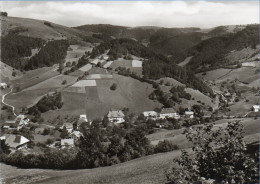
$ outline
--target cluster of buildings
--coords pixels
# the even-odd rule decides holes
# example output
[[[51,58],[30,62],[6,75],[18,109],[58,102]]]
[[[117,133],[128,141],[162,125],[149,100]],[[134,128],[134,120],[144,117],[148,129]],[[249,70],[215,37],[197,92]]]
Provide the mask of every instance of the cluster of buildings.
[[[86,114],[82,114],[84,115],[80,115],[78,122],[77,120],[77,125],[73,125],[72,123],[66,123],[62,124],[59,128],[61,130],[66,129],[69,135],[67,139],[62,139],[59,141],[61,148],[73,147],[75,143],[75,141],[79,139],[82,134],[79,130],[82,125],[84,125],[84,123],[90,124],[92,123],[88,121]],[[1,137],[1,140],[5,140],[6,144],[8,144],[11,149],[12,150],[16,150],[24,148],[27,148],[27,144],[31,141],[21,135],[7,134],[6,134]],[[158,113],[154,111],[145,111],[141,114],[147,119],[157,120],[171,118],[179,119],[181,116],[172,108],[163,108],[160,113]],[[19,115],[13,120],[9,120],[4,123],[3,126],[4,129],[16,130],[20,130],[21,128],[29,123],[29,119],[24,115]],[[108,120],[111,124],[119,124],[125,122],[125,115],[122,110],[113,110],[108,112],[107,116]],[[185,111],[185,117],[189,118],[193,118],[195,114],[191,111]]]
[[[155,120],[171,118],[178,119],[182,117],[188,118],[190,119],[194,118],[194,112],[192,111],[185,111],[184,116],[180,116],[173,108],[163,108],[160,113],[158,113],[154,111],[145,111],[142,113],[146,119],[150,119]]]
[[[4,122],[3,127],[5,129],[15,129],[19,130],[24,126],[28,124],[30,120],[24,115],[19,115],[13,120],[8,120]]]
[[[157,120],[162,119],[173,118],[177,119],[181,118],[181,117],[173,108],[163,108],[160,113],[153,111],[145,111],[142,113],[145,118],[148,119]],[[108,120],[112,123],[117,124],[121,123],[125,121],[125,116],[123,112],[124,111],[119,110],[117,111],[109,111],[107,115]],[[192,111],[185,111],[184,116],[182,116],[183,117],[191,119],[194,118],[194,112]]]

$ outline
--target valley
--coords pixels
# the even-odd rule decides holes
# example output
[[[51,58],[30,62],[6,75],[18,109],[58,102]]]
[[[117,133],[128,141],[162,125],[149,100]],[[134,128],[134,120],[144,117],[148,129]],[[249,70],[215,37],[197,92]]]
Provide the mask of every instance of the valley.
[[[222,26],[209,29],[191,28],[129,27],[102,24],[68,27],[41,20],[2,16],[2,37],[7,39],[1,43],[6,53],[1,59],[1,117],[0,122],[2,133],[1,141],[6,140],[9,135],[24,137],[27,142],[14,148],[10,147],[11,152],[5,155],[5,162],[1,162],[1,183],[61,183],[128,183],[166,183],[165,171],[176,164],[171,160],[180,158],[182,149],[191,154],[192,145],[185,136],[186,131],[194,132],[204,126],[212,124],[212,131],[228,128],[229,124],[239,122],[244,128],[243,140],[246,145],[259,144],[259,46],[258,41],[259,25],[242,25]],[[157,147],[161,144],[165,144],[161,150]],[[42,159],[47,161],[43,165]]]

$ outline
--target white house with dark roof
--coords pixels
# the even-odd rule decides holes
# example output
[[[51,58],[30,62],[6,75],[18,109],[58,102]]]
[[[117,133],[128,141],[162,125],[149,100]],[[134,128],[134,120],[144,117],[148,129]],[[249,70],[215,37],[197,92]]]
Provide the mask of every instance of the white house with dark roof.
[[[172,108],[163,108],[160,113],[160,119],[172,118],[179,119],[180,117],[178,113]]]
[[[109,111],[107,115],[108,120],[112,123],[118,124],[121,123],[125,122],[124,118],[125,116],[123,112],[124,111],[118,110],[116,111]]]
[[[150,119],[155,120],[159,117],[158,116],[157,112],[153,111],[145,111],[142,113],[146,119]]]
[[[12,151],[17,150],[24,148],[27,148],[27,143],[28,143],[31,141],[25,137],[21,135],[7,134],[6,134],[1,137],[1,140],[5,140],[5,144],[7,144],[9,146]]]

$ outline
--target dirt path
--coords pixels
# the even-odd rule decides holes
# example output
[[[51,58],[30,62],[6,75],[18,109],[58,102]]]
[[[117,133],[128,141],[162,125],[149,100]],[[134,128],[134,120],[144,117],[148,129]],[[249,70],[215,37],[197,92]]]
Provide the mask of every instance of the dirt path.
[[[12,108],[12,111],[15,117],[16,116],[18,115],[15,113],[15,107],[11,105],[6,103],[7,102],[4,102],[5,97],[11,93],[12,93],[13,89],[12,87],[10,91],[11,92],[5,93],[7,94],[2,95],[2,102],[3,104]]]

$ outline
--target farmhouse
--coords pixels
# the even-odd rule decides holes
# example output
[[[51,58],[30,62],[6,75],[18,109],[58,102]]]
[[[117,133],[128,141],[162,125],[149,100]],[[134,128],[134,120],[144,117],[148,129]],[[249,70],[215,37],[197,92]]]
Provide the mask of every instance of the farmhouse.
[[[121,123],[125,121],[124,118],[125,114],[124,116],[124,113],[120,110],[116,111],[109,111],[107,115],[108,119],[111,123],[115,123],[116,124]]]
[[[73,129],[73,124],[71,123],[65,123],[59,128],[62,129],[65,127],[68,132],[71,133]]]
[[[172,108],[163,108],[160,114],[160,119],[173,118],[177,119],[180,118],[180,117],[176,111]]]
[[[31,141],[29,140],[23,136],[19,135],[10,134],[6,134],[1,137],[1,140],[5,140],[5,142],[10,148],[10,149],[14,151],[14,150],[18,150],[23,148],[27,148],[27,143],[28,143]]]
[[[28,124],[30,120],[28,118],[27,119],[25,115],[18,115],[15,119],[16,122],[18,122],[18,127],[17,128],[18,130],[22,128],[24,126]]]
[[[5,123],[3,124],[3,128],[6,129],[17,129],[19,124],[19,122],[17,122],[14,120],[9,120],[5,121]]]
[[[4,123],[3,128],[8,129],[16,129],[18,130],[22,128],[23,126],[28,124],[29,120],[29,119],[24,116],[26,115],[19,115],[13,120],[8,120]]]
[[[259,112],[260,106],[258,105],[253,105],[253,108],[254,112]]]
[[[61,139],[61,146],[62,148],[73,147],[74,145],[74,139]]]
[[[70,135],[72,139],[76,140],[80,138],[80,136],[84,135],[79,131],[73,131]]]
[[[157,112],[153,111],[145,111],[142,113],[146,119],[149,119],[156,120],[158,115],[157,116]]]
[[[80,120],[82,120],[86,122],[88,122],[87,115],[86,114],[82,114],[81,116],[80,114]]]
[[[194,118],[194,112],[192,111],[185,111],[185,116],[186,118],[190,118],[190,119]]]
[[[5,83],[0,83],[0,88],[3,89],[7,88],[7,84]]]

